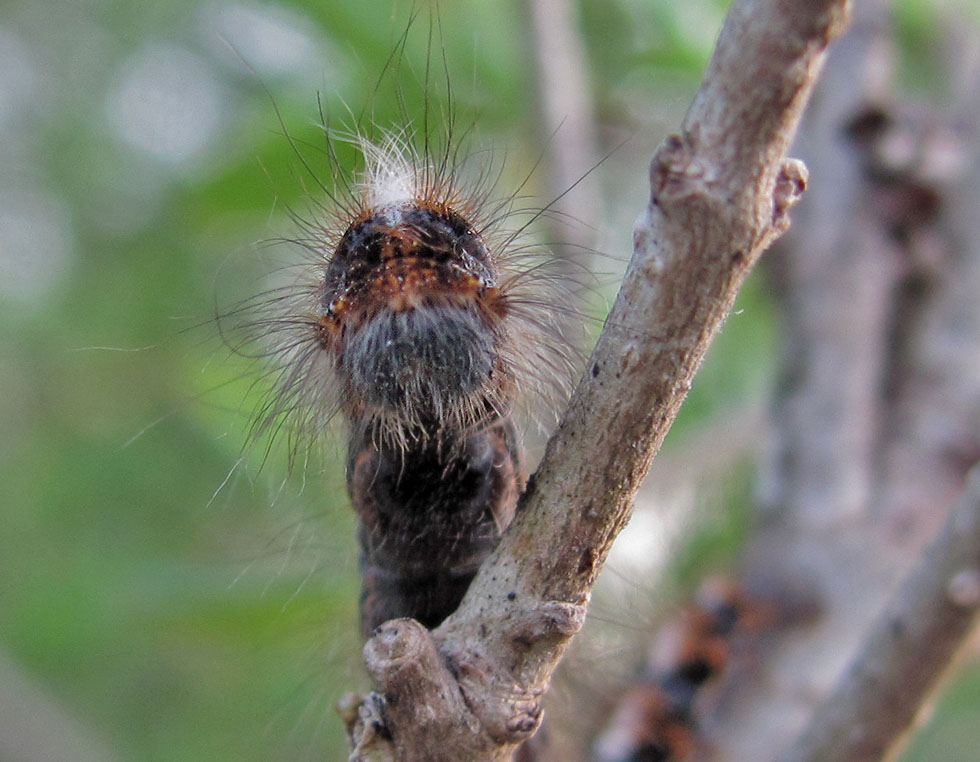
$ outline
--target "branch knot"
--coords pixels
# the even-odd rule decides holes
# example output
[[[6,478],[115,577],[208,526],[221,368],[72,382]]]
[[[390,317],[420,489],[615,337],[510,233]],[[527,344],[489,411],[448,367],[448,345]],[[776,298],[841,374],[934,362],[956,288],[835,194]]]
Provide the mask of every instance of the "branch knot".
[[[657,205],[666,198],[683,198],[695,193],[703,192],[706,186],[712,182],[715,174],[707,163],[693,149],[686,137],[679,134],[671,134],[664,139],[651,160],[650,171],[651,203]]]
[[[782,161],[776,180],[773,196],[773,206],[772,225],[776,234],[780,235],[788,229],[790,224],[788,212],[800,199],[806,189],[809,176],[808,170],[804,163],[797,159],[787,158]]]

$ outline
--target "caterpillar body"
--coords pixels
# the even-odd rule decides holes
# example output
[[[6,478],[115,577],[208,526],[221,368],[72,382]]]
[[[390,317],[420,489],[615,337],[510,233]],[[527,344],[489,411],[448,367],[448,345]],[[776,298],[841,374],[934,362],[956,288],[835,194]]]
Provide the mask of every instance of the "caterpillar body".
[[[494,187],[500,171],[490,154],[466,155],[450,136],[435,157],[426,152],[434,141],[425,136],[419,149],[405,128],[374,143],[361,135],[337,137],[355,142],[366,164],[361,174],[330,193],[334,206],[326,220],[306,223],[312,260],[298,283],[259,297],[250,328],[266,343],[278,377],[277,390],[260,415],[260,427],[280,426],[283,418],[297,419],[315,434],[338,412],[348,425],[347,488],[358,518],[362,576],[361,625],[365,638],[380,622],[410,616],[433,628],[456,608],[478,568],[512,518],[524,484],[518,407],[547,406],[568,393],[576,355],[563,330],[568,288],[551,259],[524,239],[528,221],[546,212],[520,208],[515,193],[497,198]]]
[[[319,340],[334,359],[335,373],[346,390],[343,410],[352,427],[347,468],[349,493],[360,520],[359,534],[362,556],[362,628],[365,634],[387,619],[409,615],[432,628],[456,608],[474,573],[512,517],[522,478],[515,428],[510,417],[517,370],[505,360],[507,343],[513,339],[506,321],[512,312],[482,231],[445,199],[444,187],[415,178],[407,162],[392,171],[375,171],[367,186],[364,208],[345,232],[325,271]],[[377,187],[393,180],[396,187]]]

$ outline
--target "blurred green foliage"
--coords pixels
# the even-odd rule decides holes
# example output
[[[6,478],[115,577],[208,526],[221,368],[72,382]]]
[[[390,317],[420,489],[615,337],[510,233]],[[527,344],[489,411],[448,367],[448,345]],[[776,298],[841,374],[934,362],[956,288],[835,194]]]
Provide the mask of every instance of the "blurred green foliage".
[[[323,199],[316,183],[329,177],[320,107],[333,129],[372,121],[388,127],[456,111],[459,132],[473,130],[475,144],[504,146],[516,177],[539,156],[525,10],[517,1],[442,3],[435,15],[426,3],[391,0],[251,2],[192,0],[152,3],[135,0],[7,0],[0,13],[0,318],[0,517],[0,646],[99,736],[119,761],[345,760],[343,737],[331,707],[342,692],[362,687],[356,632],[356,555],[338,444],[333,436],[289,477],[283,447],[245,446],[262,370],[225,349],[212,316],[263,284],[264,274],[297,255],[289,246],[255,243],[296,234],[288,210],[308,218]],[[718,0],[683,3],[585,0],[581,19],[606,143],[632,132],[635,155],[648,155],[667,127],[676,124],[695,88],[727,4]],[[763,280],[752,281],[692,392],[678,427],[759,395],[772,367],[774,329]],[[607,202],[635,217],[646,198],[628,148],[597,171],[604,187],[625,189]],[[609,231],[609,297],[630,239],[628,227]],[[404,56],[391,57],[414,14]],[[446,101],[443,56],[451,75],[452,105]],[[353,162],[353,150],[340,146],[341,159]]]

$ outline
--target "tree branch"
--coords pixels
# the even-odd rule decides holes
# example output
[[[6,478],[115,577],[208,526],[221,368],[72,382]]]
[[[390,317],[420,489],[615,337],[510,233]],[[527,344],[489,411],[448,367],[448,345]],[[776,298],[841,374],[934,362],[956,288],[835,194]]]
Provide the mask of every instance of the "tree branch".
[[[596,142],[595,110],[588,74],[586,49],[579,30],[577,6],[564,0],[527,0],[529,44],[533,57],[541,135],[547,151],[548,195],[558,200],[553,208],[580,224],[570,229],[565,225],[558,239],[574,248],[566,258],[575,261],[584,259],[582,253],[594,245],[594,232],[600,207],[596,179],[589,176],[596,159]]]
[[[849,32],[835,45],[794,148],[812,170],[812,189],[794,216],[794,227],[767,258],[768,273],[775,278],[781,338],[781,361],[772,413],[774,423],[768,463],[764,463],[759,495],[765,509],[781,512],[780,520],[801,534],[811,527],[833,527],[867,514],[874,482],[882,403],[880,387],[889,352],[888,332],[901,255],[873,206],[875,195],[863,167],[863,154],[854,140],[848,139],[848,124],[871,106],[889,102],[888,76],[892,69],[889,0],[865,0],[856,7]]]
[[[570,406],[524,496],[516,519],[474,581],[458,611],[433,633],[434,643],[449,669],[422,668],[427,680],[410,688],[388,678],[386,665],[368,667],[384,697],[369,696],[351,730],[354,737],[392,738],[399,760],[509,760],[515,746],[531,735],[540,721],[540,702],[563,651],[582,623],[591,588],[614,538],[629,518],[634,494],[677,413],[710,342],[730,310],[739,286],[764,249],[788,227],[787,212],[805,187],[806,168],[784,155],[820,69],[826,47],[846,25],[847,0],[735,0],[702,84],[678,135],[669,137],[655,154],[650,169],[651,201],[634,232],[635,251],[622,287]],[[389,623],[364,648],[370,661],[373,652],[432,654],[408,641],[425,634],[420,628]],[[434,716],[426,707],[444,705],[459,693],[468,710],[452,717]],[[362,746],[352,759],[391,758],[389,751]],[[410,701],[415,713],[399,713]]]
[[[978,620],[980,609],[980,469],[974,469],[968,480],[966,490],[938,536],[883,612],[842,681],[822,706],[802,738],[779,758],[779,762],[878,762],[910,724],[955,653]]]
[[[765,659],[737,680],[738,700],[715,705],[707,722],[711,735],[699,760],[769,759],[790,746],[843,675],[883,607],[959,498],[967,471],[980,455],[977,436],[980,408],[975,379],[980,353],[975,304],[980,275],[977,256],[976,159],[968,149],[974,119],[947,116],[945,108],[899,102],[892,90],[893,34],[888,0],[866,0],[857,6],[850,32],[834,46],[796,147],[813,168],[813,191],[794,213],[794,226],[767,264],[777,266],[783,357],[773,414],[774,448],[764,481],[767,515],[743,553],[740,577],[754,583],[801,578],[820,601],[821,617],[814,625],[771,640]]]

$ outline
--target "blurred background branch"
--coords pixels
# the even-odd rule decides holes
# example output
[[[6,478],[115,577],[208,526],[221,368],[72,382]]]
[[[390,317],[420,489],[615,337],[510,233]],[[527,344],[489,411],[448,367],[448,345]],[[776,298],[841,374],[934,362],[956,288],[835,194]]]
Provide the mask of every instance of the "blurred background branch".
[[[802,738],[778,759],[783,762],[874,762],[897,757],[913,721],[977,623],[980,610],[980,470],[972,471],[958,504],[954,506],[938,537],[929,547],[882,611],[836,689],[821,706]]]
[[[16,664],[0,653],[0,759],[4,762],[32,762],[43,759],[49,762],[112,762],[116,757],[87,729],[55,702],[48,691],[29,676]]]

